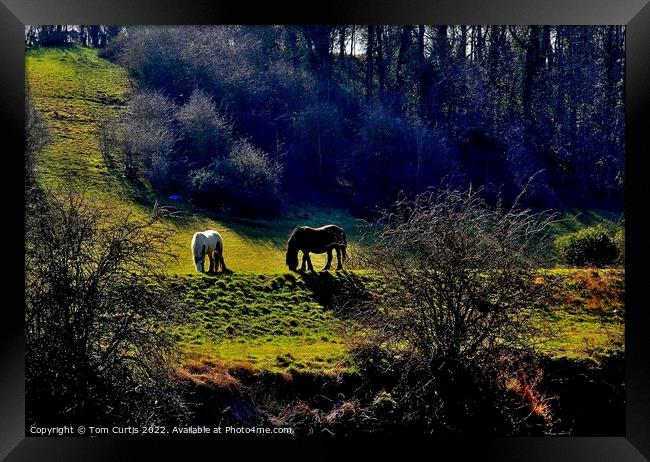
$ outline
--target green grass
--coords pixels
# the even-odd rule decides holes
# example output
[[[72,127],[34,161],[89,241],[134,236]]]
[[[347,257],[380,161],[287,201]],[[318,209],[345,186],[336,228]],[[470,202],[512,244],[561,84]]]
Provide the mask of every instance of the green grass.
[[[557,223],[552,226],[552,235],[557,236],[578,231],[586,227],[594,226],[600,224],[604,225],[610,232],[616,231],[623,228],[622,215],[621,213],[599,210],[582,210],[572,209],[561,214]]]
[[[103,111],[116,114],[121,110],[128,84],[126,74],[123,69],[99,58],[94,50],[88,49],[44,48],[31,50],[26,53],[26,72],[29,86],[34,98],[35,106],[44,116],[52,135],[52,140],[37,167],[40,181],[47,186],[58,186],[67,178],[81,182],[93,195],[103,199],[109,199],[112,203],[119,200],[124,192],[102,160],[95,132],[97,115]]]
[[[297,369],[320,370],[334,369],[345,364],[345,342],[340,333],[342,322],[324,303],[322,289],[340,277],[332,276],[296,276],[288,273],[284,261],[284,246],[288,234],[294,226],[337,223],[348,231],[352,254],[357,244],[356,220],[343,210],[292,205],[276,220],[244,220],[215,215],[183,203],[173,203],[185,213],[180,217],[162,223],[171,235],[171,251],[177,257],[164,268],[192,308],[191,322],[174,331],[185,354],[248,362],[260,368],[275,370]],[[169,203],[145,184],[135,186],[126,181],[120,169],[107,165],[100,152],[96,132],[98,120],[103,113],[115,117],[125,110],[124,103],[130,84],[124,69],[98,57],[95,49],[77,48],[40,48],[26,51],[26,71],[36,108],[43,114],[52,134],[52,139],[37,167],[38,180],[45,187],[58,187],[69,177],[82,186],[89,201],[103,206],[118,214],[129,213],[144,219],[154,201]],[[589,285],[575,277],[579,270],[551,270],[568,279],[567,294],[575,294],[574,298],[559,302],[552,319],[539,320],[560,328],[560,335],[546,347],[551,354],[573,357],[595,357],[599,351],[621,347],[623,328],[621,313],[623,297]],[[189,248],[193,232],[206,229],[215,229],[223,235],[225,264],[235,273],[212,277],[195,273]],[[553,231],[557,235],[600,222],[617,227],[618,216],[600,211],[566,214]],[[325,256],[313,255],[315,269],[324,265]],[[606,284],[618,284],[615,277],[607,280]]]
[[[210,277],[182,276],[173,277],[170,283],[175,291],[181,294],[191,309],[189,322],[175,329],[175,333],[184,353],[189,356],[198,355],[209,358],[219,358],[234,361],[246,361],[261,369],[280,370],[291,368],[311,370],[316,369],[320,370],[340,367],[345,361],[345,342],[341,335],[342,322],[324,299],[332,292],[341,289],[349,275],[329,273],[299,275],[289,274],[272,275],[249,273],[226,273]]]
[[[560,278],[561,289],[557,299],[548,316],[533,318],[538,323],[554,334],[550,339],[546,339],[540,350],[556,357],[565,357],[575,359],[588,359],[597,362],[604,356],[624,349],[624,269],[555,269],[544,271],[548,275]]]

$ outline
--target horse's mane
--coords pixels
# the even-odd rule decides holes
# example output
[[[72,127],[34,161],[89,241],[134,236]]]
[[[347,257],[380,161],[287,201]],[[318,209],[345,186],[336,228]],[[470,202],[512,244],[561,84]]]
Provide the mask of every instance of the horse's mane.
[[[288,238],[287,243],[291,242],[292,238],[293,239],[297,232],[305,228],[304,226],[299,226],[301,227],[297,227],[292,230]]]

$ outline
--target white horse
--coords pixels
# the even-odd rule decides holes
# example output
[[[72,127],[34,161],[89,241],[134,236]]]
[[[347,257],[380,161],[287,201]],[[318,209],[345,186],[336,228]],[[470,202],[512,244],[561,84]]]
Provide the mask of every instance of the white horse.
[[[212,230],[208,230],[203,232],[196,232],[192,239],[191,247],[196,270],[200,272],[204,272],[204,259],[207,254],[210,264],[209,273],[216,272],[220,265],[222,273],[226,271],[226,267],[223,256],[223,241],[221,235],[217,232]]]

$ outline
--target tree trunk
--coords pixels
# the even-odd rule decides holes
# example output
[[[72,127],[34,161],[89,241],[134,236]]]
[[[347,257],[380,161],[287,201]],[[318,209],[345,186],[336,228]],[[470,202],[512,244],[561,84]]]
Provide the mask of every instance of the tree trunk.
[[[298,47],[297,43],[298,37],[295,28],[292,26],[287,26],[287,42],[288,48],[290,52],[292,64],[296,70],[300,64],[300,57],[298,51]]]
[[[460,25],[460,36],[459,43],[457,51],[457,58],[458,62],[464,65],[466,57],[467,39],[467,25]],[[496,26],[491,26],[494,27]]]
[[[424,25],[419,25],[418,28],[417,49],[418,63],[418,73],[420,105],[420,115],[423,120],[430,120],[429,101],[429,92],[431,81],[431,65],[426,61],[425,54],[424,43],[425,29]]]
[[[370,25],[367,28],[366,58],[366,99],[368,100],[372,97],[373,87],[373,68],[374,46],[375,39],[374,38],[374,26]]]
[[[377,52],[377,67],[379,82],[379,93],[382,97],[385,93],[386,64],[384,59],[383,30],[383,26],[376,26]]]
[[[411,42],[412,26],[403,26],[401,30],[400,41],[400,45],[397,58],[396,69],[396,87],[397,91],[401,91],[404,84],[405,79],[403,73],[403,68],[410,46]]]
[[[438,54],[439,62],[439,68],[444,69],[447,65],[449,61],[449,43],[447,35],[448,26],[437,26],[436,31],[436,50]]]

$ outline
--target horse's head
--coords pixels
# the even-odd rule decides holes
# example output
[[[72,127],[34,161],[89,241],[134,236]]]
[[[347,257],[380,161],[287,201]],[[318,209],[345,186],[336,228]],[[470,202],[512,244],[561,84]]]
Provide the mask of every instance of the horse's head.
[[[291,271],[296,271],[298,264],[298,248],[295,242],[295,235],[298,228],[296,228],[292,233],[288,241],[286,255],[286,263],[288,267]]]
[[[195,255],[195,266],[197,270],[198,271],[202,273],[205,272],[204,269],[204,258],[202,257],[198,257],[198,259]]]
[[[290,246],[288,246],[286,254],[286,263],[288,267],[291,271],[296,271],[296,270],[298,266],[298,249],[294,247]]]
[[[205,244],[201,243],[197,233],[194,237],[192,241],[192,251],[194,263],[196,270],[202,273],[205,272],[204,269]]]

